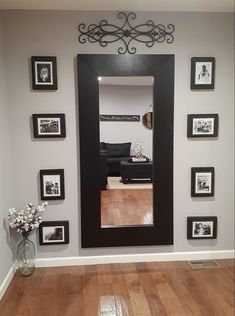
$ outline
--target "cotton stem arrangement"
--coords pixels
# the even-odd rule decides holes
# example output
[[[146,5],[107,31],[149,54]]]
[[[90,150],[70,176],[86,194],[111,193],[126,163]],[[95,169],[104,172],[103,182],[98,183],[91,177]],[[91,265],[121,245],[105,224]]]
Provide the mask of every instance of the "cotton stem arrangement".
[[[30,203],[26,204],[26,209],[17,210],[14,208],[9,209],[8,218],[9,222],[9,226],[16,229],[18,233],[22,234],[24,236],[22,237],[27,237],[30,233],[32,231],[38,228],[40,224],[42,221],[42,213],[44,212],[48,202],[45,202],[40,205],[36,206],[34,204]]]

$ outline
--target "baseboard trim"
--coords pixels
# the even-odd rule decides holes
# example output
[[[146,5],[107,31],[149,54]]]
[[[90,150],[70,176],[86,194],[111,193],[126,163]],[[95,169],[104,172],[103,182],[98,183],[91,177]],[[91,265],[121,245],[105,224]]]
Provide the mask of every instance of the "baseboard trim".
[[[122,263],[141,262],[164,261],[183,261],[194,260],[217,259],[230,259],[235,257],[235,250],[221,250],[217,251],[182,252],[166,253],[159,253],[141,254],[119,255],[88,256],[72,257],[66,257],[44,258],[36,258],[36,267],[48,267],[63,266],[86,265],[100,264],[115,263]]]
[[[5,278],[0,286],[0,300],[1,300],[9,285],[13,277],[15,272],[13,268],[13,266],[12,266],[7,274]]]

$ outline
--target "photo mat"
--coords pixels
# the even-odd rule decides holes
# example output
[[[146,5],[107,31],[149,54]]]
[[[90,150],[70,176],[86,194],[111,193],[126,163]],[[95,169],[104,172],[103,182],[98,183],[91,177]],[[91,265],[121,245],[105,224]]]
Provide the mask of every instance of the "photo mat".
[[[212,174],[209,172],[205,173],[201,172],[202,173],[198,172],[195,175],[195,193],[199,194],[200,193],[211,193],[212,187]]]
[[[53,81],[52,62],[40,61],[36,61],[34,65],[35,67],[35,74],[36,84],[39,85],[53,85]]]
[[[195,237],[202,238],[206,236],[211,237],[213,236],[213,221],[207,221],[203,222],[199,221],[194,221],[196,222],[192,222],[192,229],[193,233],[192,236]]]
[[[61,194],[60,184],[61,182],[59,173],[58,175],[44,175],[43,178],[43,183],[44,189],[43,193],[45,197],[52,196],[60,196]]]
[[[212,62],[196,62],[195,65],[195,84],[211,84],[212,80]]]

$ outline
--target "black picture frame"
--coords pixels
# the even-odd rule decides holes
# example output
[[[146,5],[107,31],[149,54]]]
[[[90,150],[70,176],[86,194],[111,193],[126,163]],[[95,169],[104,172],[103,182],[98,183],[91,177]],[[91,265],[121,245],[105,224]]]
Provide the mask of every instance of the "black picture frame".
[[[32,115],[33,125],[33,133],[35,138],[65,138],[66,136],[65,114],[59,113],[53,114],[55,113],[52,113],[48,114],[34,114]]]
[[[191,89],[214,89],[215,81],[215,58],[213,57],[192,57],[191,60]]]
[[[205,197],[214,196],[214,167],[192,167],[191,170],[191,196],[194,197]]]
[[[39,226],[39,244],[42,245],[52,245],[65,244],[69,244],[69,221],[65,220],[67,221],[43,221]]]
[[[217,237],[217,217],[215,216],[198,216],[196,217],[187,217],[187,239],[216,239]]]
[[[64,169],[42,169],[44,170],[40,170],[40,186],[41,200],[61,200],[65,199],[64,177]]]
[[[219,118],[218,114],[188,114],[187,117],[187,136],[188,138],[201,137],[218,137],[218,122]]]
[[[35,90],[57,90],[58,86],[57,79],[57,60],[55,56],[32,56],[31,58],[32,74],[32,89]]]

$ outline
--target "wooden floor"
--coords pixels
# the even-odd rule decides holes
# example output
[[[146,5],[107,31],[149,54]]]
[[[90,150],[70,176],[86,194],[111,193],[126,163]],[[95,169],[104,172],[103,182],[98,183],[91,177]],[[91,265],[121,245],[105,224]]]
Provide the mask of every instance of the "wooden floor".
[[[94,316],[98,315],[107,316],[127,316],[131,315],[142,316],[157,315],[188,316],[234,316],[234,260],[217,260],[221,267],[217,268],[192,270],[188,262],[170,262],[123,264],[116,264],[53,268],[37,268],[32,277],[22,277],[16,274],[0,304],[0,316]]]
[[[112,189],[110,190],[101,191],[101,220],[102,226],[109,225],[113,226],[122,225],[133,225],[152,224],[152,218],[153,220],[152,211],[153,207],[152,194],[152,189]]]

